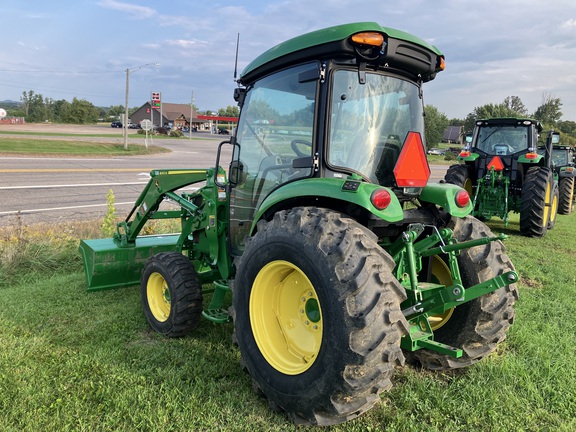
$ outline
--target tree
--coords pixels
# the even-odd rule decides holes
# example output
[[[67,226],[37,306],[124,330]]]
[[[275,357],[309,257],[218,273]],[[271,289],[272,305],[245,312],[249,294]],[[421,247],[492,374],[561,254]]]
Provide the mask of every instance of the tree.
[[[473,130],[474,126],[476,120],[481,119],[504,117],[522,117],[521,115],[507,106],[506,103],[501,103],[499,104],[488,104],[474,108],[473,112],[469,113],[465,121],[465,130],[469,131]]]
[[[442,141],[443,134],[446,128],[449,124],[449,119],[445,114],[440,112],[437,108],[431,105],[426,105],[424,109],[425,115],[425,136],[427,147],[429,148],[434,146]]]
[[[509,111],[516,113],[515,117],[528,117],[528,112],[525,106],[520,97],[516,96],[509,96],[504,99],[504,104]]]
[[[32,89],[27,92],[22,92],[21,100],[23,104],[23,107],[25,114],[26,121],[31,122],[39,122],[47,120],[46,112],[45,108],[44,99],[41,94],[36,94]]]
[[[239,107],[237,106],[229,106],[226,108],[221,108],[217,111],[219,116],[230,117],[238,117],[239,115]]]
[[[80,100],[74,97],[72,103],[62,104],[60,116],[59,120],[63,123],[81,124],[96,123],[98,118],[99,111],[94,105],[86,100]]]
[[[534,118],[540,121],[544,125],[551,126],[555,126],[562,117],[562,113],[561,109],[562,103],[560,98],[555,98],[549,93],[545,92],[542,97],[542,103],[537,109],[534,114]]]

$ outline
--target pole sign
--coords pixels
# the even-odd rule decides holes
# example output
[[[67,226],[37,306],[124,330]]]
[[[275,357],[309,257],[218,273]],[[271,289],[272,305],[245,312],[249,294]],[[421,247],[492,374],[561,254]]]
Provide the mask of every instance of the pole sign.
[[[161,93],[159,92],[152,92],[151,95],[151,107],[154,109],[160,109],[161,107]]]

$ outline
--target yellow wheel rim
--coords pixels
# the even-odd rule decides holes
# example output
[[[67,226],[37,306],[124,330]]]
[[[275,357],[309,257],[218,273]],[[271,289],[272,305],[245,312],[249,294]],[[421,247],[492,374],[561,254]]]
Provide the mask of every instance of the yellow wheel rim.
[[[473,197],[472,192],[472,181],[470,178],[466,178],[462,187],[466,190],[471,198]]]
[[[442,259],[435,255],[432,259],[432,274],[433,282],[448,286],[452,285],[453,281],[449,267],[446,264]],[[429,316],[428,320],[432,330],[435,331],[447,323],[453,313],[454,307],[441,314]]]
[[[551,197],[551,185],[549,181],[547,184],[545,198],[545,203],[544,207],[542,225],[543,227],[547,227],[549,220],[550,211]]]
[[[550,219],[551,222],[554,223],[556,218],[558,206],[558,198],[557,194],[554,194],[552,198],[551,208]]]
[[[278,260],[269,263],[260,270],[253,284],[249,302],[249,312],[252,331],[260,351],[269,364],[279,372],[289,375],[296,375],[304,372],[311,367],[319,353],[323,335],[322,314],[316,291],[306,275],[296,266],[290,262]]]
[[[170,314],[171,306],[170,294],[168,286],[164,278],[161,274],[155,272],[150,275],[147,284],[147,290],[146,288],[148,305],[152,314],[157,321],[161,322],[165,322],[168,318]]]

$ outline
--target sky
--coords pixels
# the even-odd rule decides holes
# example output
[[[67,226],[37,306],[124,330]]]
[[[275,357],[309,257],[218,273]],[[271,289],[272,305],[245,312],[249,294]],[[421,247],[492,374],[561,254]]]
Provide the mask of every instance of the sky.
[[[259,54],[281,42],[307,32],[344,23],[370,21],[412,33],[438,47],[446,56],[446,69],[424,87],[424,101],[449,117],[463,119],[478,106],[501,103],[508,96],[519,96],[531,114],[549,97],[562,99],[562,119],[576,121],[576,2],[572,0],[385,0],[374,2],[351,0],[163,0],[158,1],[88,0],[0,0],[0,100],[20,100],[23,92],[29,90],[55,100],[85,99],[97,106],[125,105],[126,77],[129,69],[129,107],[141,106],[150,99],[151,92],[161,92],[163,102],[195,104],[200,110],[216,110],[235,104],[233,99],[236,40],[240,33],[238,65],[239,72]]]

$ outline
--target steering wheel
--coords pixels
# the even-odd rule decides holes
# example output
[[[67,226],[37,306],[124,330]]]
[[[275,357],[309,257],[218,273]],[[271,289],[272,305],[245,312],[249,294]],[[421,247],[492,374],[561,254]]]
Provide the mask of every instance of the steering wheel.
[[[290,143],[291,149],[295,152],[298,157],[305,157],[310,156],[310,153],[305,153],[300,150],[296,145],[301,144],[309,147],[312,148],[312,143],[308,141],[300,139],[295,139]]]

